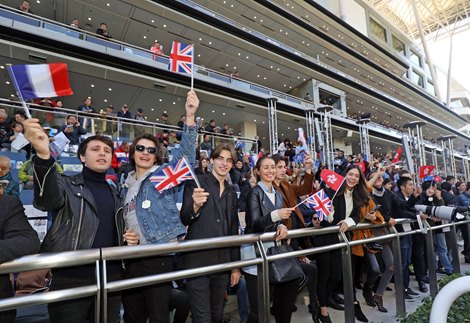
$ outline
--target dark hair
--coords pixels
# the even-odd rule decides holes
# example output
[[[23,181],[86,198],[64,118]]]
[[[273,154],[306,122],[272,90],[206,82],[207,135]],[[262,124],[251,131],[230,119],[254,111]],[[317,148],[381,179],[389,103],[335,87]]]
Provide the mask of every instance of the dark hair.
[[[16,110],[14,113],[14,115],[18,115],[17,114],[22,116],[24,119],[28,119],[28,118],[25,113],[24,111],[20,110]]]
[[[207,170],[207,165],[206,168],[203,168],[202,165],[202,161],[206,160],[207,162],[208,160],[209,159],[202,157],[201,157],[198,162],[198,168],[201,173],[206,174]]]
[[[358,170],[359,174],[359,179],[358,183],[352,192],[353,203],[354,207],[362,207],[367,205],[369,201],[370,197],[369,193],[367,189],[366,182],[364,175],[361,168],[357,164],[352,164],[347,167],[343,173],[343,176],[346,176],[348,172],[354,169]],[[346,185],[343,184],[339,189],[337,195],[343,195],[346,189]]]
[[[452,185],[448,182],[443,182],[441,185],[442,190],[449,192],[451,191],[452,187]]]
[[[455,179],[455,176],[451,175],[449,175],[446,177],[446,181],[451,181],[449,180]]]
[[[78,156],[85,156],[85,155],[89,142],[93,140],[97,140],[102,142],[107,145],[112,149],[113,152],[114,148],[114,143],[112,139],[106,136],[100,135],[95,135],[87,138],[80,144],[77,153]],[[83,161],[82,164],[84,164]]]
[[[397,186],[399,190],[400,190],[402,186],[406,186],[409,181],[413,182],[412,181],[412,179],[407,177],[400,177],[397,182]]]
[[[237,155],[233,145],[224,143],[220,143],[222,144],[218,144],[211,153],[210,158],[210,159],[214,159],[213,160],[219,157],[220,153],[224,150],[226,150],[230,152],[232,158],[233,164],[235,164],[238,158],[237,159]]]
[[[286,165],[288,164],[288,157],[280,155],[281,154],[276,154],[272,156],[273,161],[274,160],[276,166],[279,162],[283,161],[287,164]]]
[[[135,161],[134,156],[135,152],[135,148],[139,140],[146,139],[151,141],[155,144],[156,150],[156,154],[155,152],[156,158],[156,164],[160,164],[161,165],[163,163],[162,160],[160,148],[160,145],[156,137],[151,134],[147,133],[135,138],[131,145],[129,152],[129,161],[132,167],[135,167]]]

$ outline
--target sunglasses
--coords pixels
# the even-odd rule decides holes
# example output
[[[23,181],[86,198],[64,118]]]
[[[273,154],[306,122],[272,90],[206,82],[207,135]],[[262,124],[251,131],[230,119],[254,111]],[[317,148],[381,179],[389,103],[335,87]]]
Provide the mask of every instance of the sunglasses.
[[[149,154],[155,154],[157,150],[155,147],[146,147],[142,145],[136,145],[135,148],[135,150],[140,152],[144,152],[145,149]]]
[[[319,221],[319,218],[317,217],[313,217],[312,220],[315,221]]]

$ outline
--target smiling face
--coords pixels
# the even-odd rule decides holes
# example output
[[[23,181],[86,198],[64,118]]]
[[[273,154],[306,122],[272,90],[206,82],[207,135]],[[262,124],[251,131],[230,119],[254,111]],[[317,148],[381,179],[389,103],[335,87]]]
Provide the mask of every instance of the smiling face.
[[[211,162],[213,165],[212,172],[215,177],[219,179],[224,179],[230,171],[233,166],[233,160],[231,152],[228,150],[222,150],[219,155],[219,156],[213,159],[211,157]]]
[[[149,169],[155,165],[157,161],[157,157],[156,153],[149,153],[148,148],[157,148],[154,142],[148,139],[142,138],[136,144],[136,146],[142,146],[146,148],[141,151],[135,149],[134,158],[136,169],[140,171],[144,170],[145,171]]]
[[[358,169],[354,168],[348,171],[346,175],[345,183],[347,187],[347,188],[351,189],[355,187],[359,182],[360,177],[360,173]]]
[[[264,159],[263,159],[259,166],[257,170],[258,175],[260,180],[265,183],[272,183],[274,180],[276,176],[276,168],[274,160],[271,158],[266,158]]]
[[[84,155],[80,155],[80,160],[90,169],[97,172],[103,173],[107,171],[111,165],[112,155],[112,148],[103,142],[99,140],[91,140],[88,144]]]

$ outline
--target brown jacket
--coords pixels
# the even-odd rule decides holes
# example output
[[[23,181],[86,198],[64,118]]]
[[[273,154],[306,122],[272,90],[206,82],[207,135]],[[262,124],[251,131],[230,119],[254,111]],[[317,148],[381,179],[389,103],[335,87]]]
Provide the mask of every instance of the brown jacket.
[[[310,195],[312,192],[314,175],[312,174],[305,173],[304,177],[304,181],[302,185],[296,185],[290,184],[286,181],[282,181],[279,186],[273,183],[275,189],[280,192],[283,198],[283,208],[293,207],[298,204],[297,198],[304,195]],[[294,211],[297,217],[297,221],[299,228],[305,228],[305,221],[301,212],[297,206]],[[292,227],[292,222],[291,217],[287,219],[283,220],[283,224],[289,229],[296,229]]]
[[[372,221],[365,220],[365,215],[371,211],[376,205],[371,197],[368,204],[360,209],[360,222],[363,223],[381,224],[384,222],[384,218],[379,211],[375,211],[376,220]],[[366,229],[362,230],[355,230],[352,240],[358,240],[366,238],[369,238],[373,236],[370,229]],[[352,252],[354,255],[364,257],[364,245],[356,245],[352,247]]]

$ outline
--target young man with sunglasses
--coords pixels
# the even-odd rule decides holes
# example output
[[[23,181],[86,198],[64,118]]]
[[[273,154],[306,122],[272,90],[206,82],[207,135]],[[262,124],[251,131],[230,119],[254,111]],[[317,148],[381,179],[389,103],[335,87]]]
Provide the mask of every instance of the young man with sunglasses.
[[[159,192],[155,189],[155,184],[150,181],[150,177],[166,166],[162,164],[158,140],[152,134],[144,134],[134,140],[130,148],[129,157],[130,164],[135,167],[135,171],[129,173],[121,193],[124,203],[124,216],[126,227],[138,233],[140,238],[139,244],[156,244],[174,241],[187,232],[180,219],[179,212],[176,206],[178,194],[178,186]],[[158,284],[123,291],[122,301],[124,308],[124,321],[129,322],[146,322],[148,318],[152,322],[168,322],[169,317],[171,282]],[[182,139],[179,148],[172,150],[173,159],[178,160],[184,157],[194,166],[195,160],[195,146],[197,135],[197,127],[195,121],[195,114],[199,105],[198,97],[194,91],[188,91],[185,107],[187,119],[182,132]],[[132,278],[173,271],[173,257],[169,255],[154,256],[127,260],[125,278]]]

